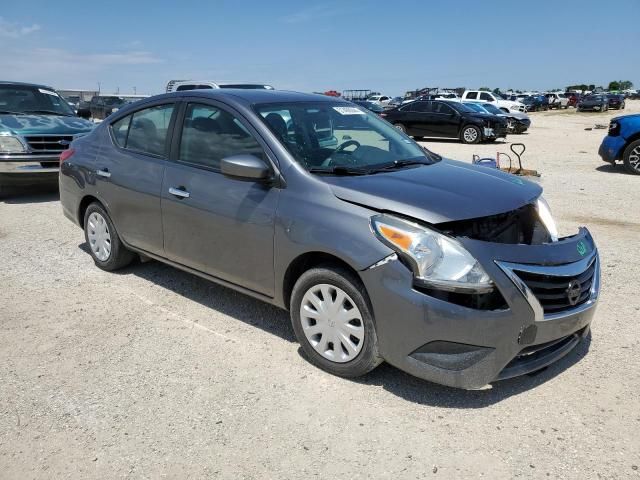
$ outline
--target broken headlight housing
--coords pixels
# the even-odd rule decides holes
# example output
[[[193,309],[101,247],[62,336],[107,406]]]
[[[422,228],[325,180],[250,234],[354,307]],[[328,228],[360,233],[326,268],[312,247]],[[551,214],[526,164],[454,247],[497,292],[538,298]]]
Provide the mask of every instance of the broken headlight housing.
[[[494,287],[491,279],[476,259],[455,239],[418,224],[394,216],[382,214],[371,218],[371,226],[378,239],[397,252],[412,268],[416,281],[427,287],[448,291],[472,293],[484,293],[492,291]]]

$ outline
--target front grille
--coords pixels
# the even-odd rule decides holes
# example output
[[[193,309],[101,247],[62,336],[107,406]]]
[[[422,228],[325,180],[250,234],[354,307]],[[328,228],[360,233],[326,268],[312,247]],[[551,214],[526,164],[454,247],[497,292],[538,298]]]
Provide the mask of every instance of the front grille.
[[[43,135],[39,136],[26,136],[25,138],[32,152],[36,154],[55,154],[66,150],[73,139],[73,136],[53,135]]]
[[[578,275],[572,276],[557,276],[526,272],[516,270],[515,272],[526,284],[536,297],[543,308],[544,313],[555,313],[574,308],[588,301],[590,296],[597,262],[593,261],[585,271]]]

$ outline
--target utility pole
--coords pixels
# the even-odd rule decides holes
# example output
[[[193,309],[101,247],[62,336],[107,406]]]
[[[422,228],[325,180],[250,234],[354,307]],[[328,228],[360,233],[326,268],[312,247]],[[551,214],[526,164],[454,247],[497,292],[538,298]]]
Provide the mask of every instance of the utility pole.
[[[98,95],[100,95],[101,91],[101,82],[97,82],[98,88]]]
[[[136,91],[136,85],[135,87],[134,85],[133,90],[134,96],[137,92]]]

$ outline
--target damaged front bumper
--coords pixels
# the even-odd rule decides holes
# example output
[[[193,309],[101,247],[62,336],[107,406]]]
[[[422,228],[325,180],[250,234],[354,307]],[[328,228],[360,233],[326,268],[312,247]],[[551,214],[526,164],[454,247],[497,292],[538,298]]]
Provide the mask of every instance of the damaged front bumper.
[[[476,258],[491,277],[504,302],[497,306],[472,307],[458,299],[439,297],[415,287],[411,271],[395,257],[363,271],[361,275],[371,299],[382,356],[389,363],[420,378],[455,387],[470,389],[480,388],[491,382],[532,372],[552,363],[571,351],[588,332],[594,314],[600,288],[600,268],[597,250],[589,231],[582,227],[577,235],[542,245],[505,244],[460,238],[465,248]]]

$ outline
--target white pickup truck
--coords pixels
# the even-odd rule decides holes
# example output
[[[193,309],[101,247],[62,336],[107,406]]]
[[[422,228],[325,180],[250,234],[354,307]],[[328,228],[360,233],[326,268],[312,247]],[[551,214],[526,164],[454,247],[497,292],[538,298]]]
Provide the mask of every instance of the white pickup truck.
[[[545,93],[545,97],[549,100],[549,109],[555,108],[558,109],[562,108],[566,109],[568,106],[569,98],[565,94],[556,92]]]
[[[524,104],[515,101],[505,100],[492,92],[476,90],[466,90],[461,97],[462,102],[472,101],[479,102],[487,102],[491,103],[506,113],[526,112],[526,108]]]

